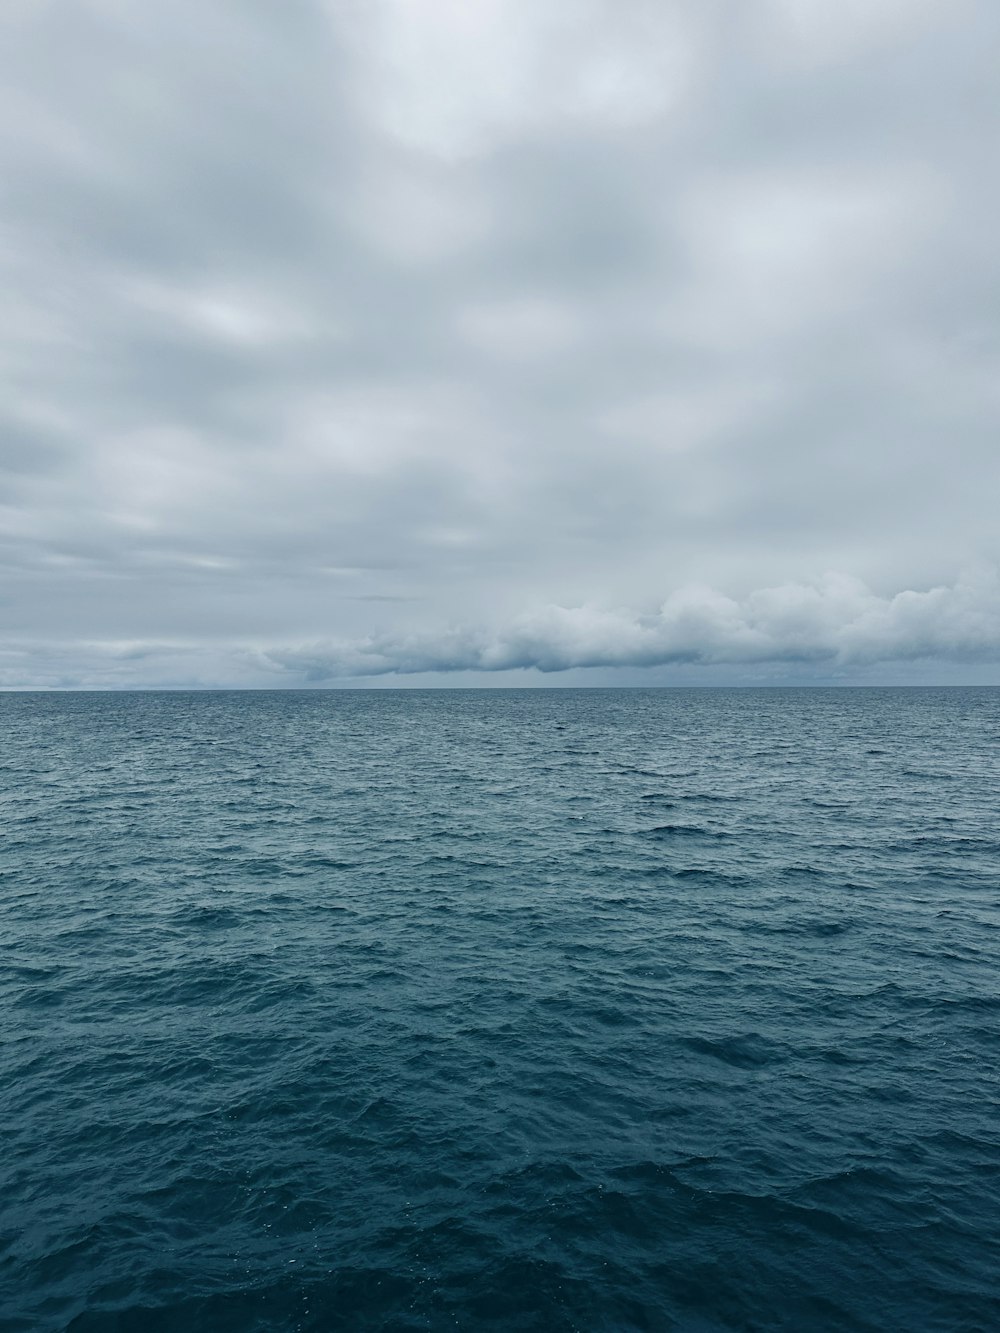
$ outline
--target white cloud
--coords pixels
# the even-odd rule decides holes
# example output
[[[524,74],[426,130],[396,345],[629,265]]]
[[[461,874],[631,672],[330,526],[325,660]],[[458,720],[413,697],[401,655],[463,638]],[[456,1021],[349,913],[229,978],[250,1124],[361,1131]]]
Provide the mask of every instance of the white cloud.
[[[377,635],[345,643],[264,650],[267,659],[313,681],[390,673],[473,671],[492,672],[530,668],[545,672],[601,667],[651,667],[674,663],[725,664],[827,662],[838,666],[929,657],[943,659],[994,656],[1000,653],[1000,588],[995,571],[979,571],[950,586],[879,597],[858,580],[833,574],[816,586],[792,584],[756,590],[739,600],[707,587],[687,586],[670,595],[657,611],[646,615],[591,606],[541,608],[498,628],[455,626],[433,632]]]
[[[252,645],[232,639],[206,647],[196,642],[127,640],[66,643],[23,640],[0,646],[0,688],[121,685],[319,685],[427,676],[447,680],[458,675],[471,682],[512,673],[540,673],[556,684],[561,673],[613,671],[671,667],[782,668],[786,675],[817,667],[850,679],[852,669],[929,660],[939,663],[995,662],[1000,656],[1000,581],[995,570],[979,568],[950,585],[879,596],[856,578],[831,574],[816,585],[790,584],[757,589],[739,599],[698,584],[677,589],[655,610],[646,613],[588,605],[570,607],[547,605],[492,625],[482,622],[366,634],[357,638],[301,644]],[[219,571],[218,561],[193,561]]]
[[[597,129],[638,125],[672,111],[690,90],[698,57],[697,29],[690,6],[637,0],[615,5],[606,0],[445,0],[371,0],[353,11],[350,29],[356,61],[355,84],[360,101],[388,134],[408,147],[451,159],[486,152],[524,136],[581,124]]]

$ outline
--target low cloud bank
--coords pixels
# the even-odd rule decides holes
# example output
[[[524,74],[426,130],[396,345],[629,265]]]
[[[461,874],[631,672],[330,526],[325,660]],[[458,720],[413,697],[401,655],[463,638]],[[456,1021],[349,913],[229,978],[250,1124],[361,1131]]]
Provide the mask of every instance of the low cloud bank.
[[[652,614],[598,608],[547,606],[495,629],[463,625],[438,632],[372,634],[365,639],[265,650],[264,661],[313,682],[342,678],[458,671],[497,672],[526,668],[551,673],[577,668],[651,667],[678,664],[830,663],[845,667],[928,658],[953,662],[1000,660],[1000,585],[993,571],[965,576],[953,585],[880,597],[857,579],[830,575],[818,586],[790,584],[756,590],[739,601],[707,587],[690,586],[674,593]]]
[[[738,599],[708,587],[686,586],[649,614],[587,605],[575,607],[548,605],[500,625],[455,625],[439,631],[388,631],[355,638],[295,645],[254,645],[232,639],[168,641],[0,641],[0,689],[286,688],[418,678],[423,686],[524,671],[547,673],[557,684],[558,673],[596,671],[604,683],[613,683],[618,669],[633,684],[635,670],[675,667],[686,683],[696,683],[703,667],[706,682],[761,677],[806,681],[831,672],[846,685],[892,664],[921,663],[920,678],[946,682],[962,677],[962,668],[1000,666],[1000,582],[995,571],[983,568],[949,585],[880,596],[858,580],[833,574],[817,585],[790,584],[758,589]]]

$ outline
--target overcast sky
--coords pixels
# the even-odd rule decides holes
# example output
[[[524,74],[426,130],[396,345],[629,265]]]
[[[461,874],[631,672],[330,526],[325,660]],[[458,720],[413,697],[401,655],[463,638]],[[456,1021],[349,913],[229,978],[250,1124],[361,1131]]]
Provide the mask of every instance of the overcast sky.
[[[0,685],[60,686],[1000,681],[1000,78],[1000,5],[991,0],[150,0],[2,0],[0,29]]]

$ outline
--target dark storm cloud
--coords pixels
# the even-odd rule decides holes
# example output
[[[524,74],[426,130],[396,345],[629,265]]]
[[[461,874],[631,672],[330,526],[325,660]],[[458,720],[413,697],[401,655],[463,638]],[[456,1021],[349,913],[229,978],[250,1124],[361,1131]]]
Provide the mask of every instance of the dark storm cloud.
[[[992,63],[1000,18],[993,5],[929,0],[766,0],[736,4],[390,0],[198,5],[95,0],[72,6],[13,0],[3,13],[0,434],[1,684],[283,684],[399,673],[775,663],[793,677],[802,664],[938,659],[942,673],[998,656],[995,495],[1000,480],[995,162],[999,98]]]

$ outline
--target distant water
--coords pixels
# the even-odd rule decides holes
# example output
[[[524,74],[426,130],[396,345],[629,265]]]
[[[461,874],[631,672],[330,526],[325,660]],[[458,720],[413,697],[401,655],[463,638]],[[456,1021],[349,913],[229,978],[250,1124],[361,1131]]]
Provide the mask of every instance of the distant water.
[[[993,1330],[1000,1327],[1000,690],[509,691],[0,695],[0,964],[0,1325],[5,1330],[634,1330]]]

